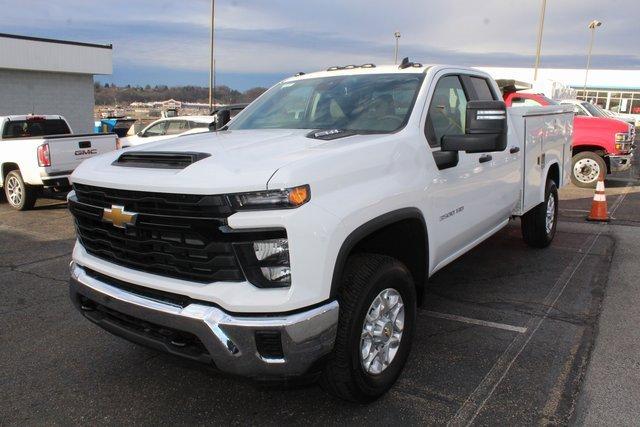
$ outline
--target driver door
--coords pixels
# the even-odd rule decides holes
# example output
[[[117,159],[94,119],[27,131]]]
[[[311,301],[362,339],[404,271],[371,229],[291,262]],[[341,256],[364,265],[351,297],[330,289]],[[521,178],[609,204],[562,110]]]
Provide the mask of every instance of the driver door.
[[[465,85],[461,75],[447,74],[439,78],[429,100],[429,106],[425,126],[425,134],[437,168],[436,176],[429,187],[427,196],[430,200],[427,210],[431,224],[436,224],[429,231],[429,238],[434,240],[436,251],[433,255],[436,266],[442,262],[457,255],[460,251],[480,238],[490,230],[491,212],[490,194],[493,190],[490,178],[490,162],[484,154],[469,154],[465,152],[444,152],[440,150],[442,136],[464,134],[465,128],[467,102],[471,99],[472,89]]]

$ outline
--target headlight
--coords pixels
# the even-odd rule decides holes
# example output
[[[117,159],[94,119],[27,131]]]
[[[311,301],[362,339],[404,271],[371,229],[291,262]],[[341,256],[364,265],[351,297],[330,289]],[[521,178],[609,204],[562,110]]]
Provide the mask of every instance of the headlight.
[[[257,241],[250,243],[242,243],[234,244],[235,250],[246,277],[248,281],[256,286],[265,288],[286,287],[291,285],[291,273],[289,255],[289,247],[287,238],[274,239]]]
[[[615,142],[623,142],[627,140],[628,136],[628,134],[626,133],[616,133],[615,136]]]
[[[229,197],[234,207],[239,210],[283,209],[296,208],[308,202],[311,196],[309,185],[304,185],[292,188],[277,190],[270,190],[255,192],[235,194]]]

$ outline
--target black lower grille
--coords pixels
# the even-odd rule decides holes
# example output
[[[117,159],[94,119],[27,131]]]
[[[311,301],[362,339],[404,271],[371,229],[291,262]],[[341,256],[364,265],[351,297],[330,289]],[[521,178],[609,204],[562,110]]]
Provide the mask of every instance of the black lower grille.
[[[117,264],[147,272],[180,279],[205,283],[220,281],[243,281],[244,276],[235,255],[230,236],[220,231],[227,221],[217,218],[194,218],[138,213],[135,224],[120,228],[102,220],[104,208],[79,202],[77,198],[71,197],[69,201],[69,208],[74,216],[79,241],[90,254]],[[125,204],[126,210],[130,208]]]
[[[97,323],[104,325],[105,321],[116,325],[140,337],[144,337],[143,343],[153,342],[155,347],[162,349],[168,349],[173,353],[182,356],[201,361],[210,361],[210,355],[204,345],[197,336],[188,332],[170,328],[140,319],[112,309],[98,303],[80,294],[78,302],[84,315]]]

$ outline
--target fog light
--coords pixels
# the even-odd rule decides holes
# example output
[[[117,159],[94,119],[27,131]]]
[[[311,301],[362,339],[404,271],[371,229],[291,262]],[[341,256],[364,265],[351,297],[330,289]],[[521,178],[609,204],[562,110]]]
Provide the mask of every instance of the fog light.
[[[282,283],[280,284],[290,283],[290,275],[291,277],[289,258],[289,248],[287,239],[271,239],[273,240],[257,241],[253,243],[254,253],[262,274],[269,282]]]
[[[274,239],[272,240],[260,241],[254,242],[253,246],[257,261],[266,261],[275,262],[280,261],[288,263],[288,239]]]
[[[291,279],[291,272],[289,266],[280,266],[276,267],[261,267],[261,271],[265,278],[271,282],[286,283],[290,283]]]
[[[257,287],[270,288],[288,287],[291,283],[291,273],[289,253],[289,246],[287,238],[280,237],[278,238],[233,244],[239,261],[247,280]]]

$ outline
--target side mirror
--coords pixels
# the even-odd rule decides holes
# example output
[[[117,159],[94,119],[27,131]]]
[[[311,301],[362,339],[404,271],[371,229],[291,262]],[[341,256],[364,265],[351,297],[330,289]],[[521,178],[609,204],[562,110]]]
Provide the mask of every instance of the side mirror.
[[[136,135],[139,137],[144,137],[144,135],[143,131],[138,131]]]
[[[228,109],[221,109],[223,110],[219,110],[216,114],[215,121],[215,129],[218,130],[225,126],[231,119],[231,111]]]
[[[441,151],[464,151],[468,153],[477,153],[503,151],[506,147],[507,143],[507,119],[506,104],[502,101],[469,101],[467,105],[466,112],[465,134],[461,135],[446,135],[442,137],[441,146]]]

